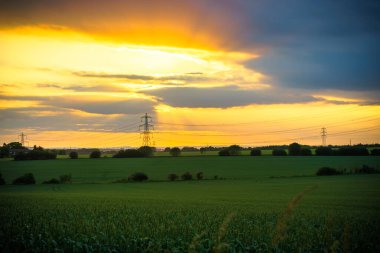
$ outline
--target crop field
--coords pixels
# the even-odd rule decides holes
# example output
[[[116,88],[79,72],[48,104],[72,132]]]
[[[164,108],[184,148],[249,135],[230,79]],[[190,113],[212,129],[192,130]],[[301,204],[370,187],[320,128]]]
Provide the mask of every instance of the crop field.
[[[0,252],[23,252],[31,250],[39,252],[333,252],[380,252],[380,175],[347,175],[320,177],[315,176],[316,170],[322,166],[351,169],[365,164],[379,168],[380,161],[379,157],[199,157],[116,159],[112,158],[15,162],[8,160],[0,160],[0,171],[9,185],[0,186]],[[203,172],[206,180],[167,182],[166,178],[169,173],[183,174],[186,170],[194,174],[199,171]],[[119,184],[110,182],[127,176],[136,171],[144,172],[150,177],[148,182]],[[27,172],[32,172],[37,180],[37,185],[22,186],[9,184],[15,178]],[[73,184],[41,185],[42,181],[70,172],[73,177]],[[218,180],[212,179],[218,174]]]

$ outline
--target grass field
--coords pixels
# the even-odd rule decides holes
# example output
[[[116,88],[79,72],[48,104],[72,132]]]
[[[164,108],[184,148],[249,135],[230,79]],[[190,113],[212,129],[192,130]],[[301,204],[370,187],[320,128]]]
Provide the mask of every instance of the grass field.
[[[378,157],[198,157],[123,159],[90,159],[16,162],[8,160],[0,160],[0,170],[7,182],[27,172],[33,172],[38,182],[67,173],[72,173],[74,183],[62,185],[44,185],[18,186],[8,185],[0,187],[0,252],[21,252],[31,248],[36,251],[95,252],[380,252],[380,228],[380,175],[353,175],[322,177],[313,176],[319,167],[327,165],[338,168],[354,168],[365,164],[379,167],[380,161]],[[143,171],[153,180],[165,180],[168,173],[178,173],[203,171],[207,179],[217,175],[227,179],[215,180],[113,184],[108,182],[127,176],[136,171]]]

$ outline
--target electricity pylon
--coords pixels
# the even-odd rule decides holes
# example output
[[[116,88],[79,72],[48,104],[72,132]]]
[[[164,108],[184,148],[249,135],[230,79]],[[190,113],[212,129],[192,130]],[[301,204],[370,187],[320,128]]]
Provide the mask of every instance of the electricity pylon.
[[[324,126],[321,130],[322,145],[322,146],[326,146],[327,135],[327,131],[325,127]]]
[[[27,136],[27,134],[26,136],[23,132],[18,136],[20,137],[20,141],[23,147],[25,146],[25,140]]]
[[[143,132],[139,133],[143,136],[142,146],[151,146],[152,144],[153,134],[150,129],[154,129],[154,127],[152,123],[152,117],[148,116],[148,115],[146,112],[145,115],[141,117],[141,121],[144,123],[139,126],[139,130]]]

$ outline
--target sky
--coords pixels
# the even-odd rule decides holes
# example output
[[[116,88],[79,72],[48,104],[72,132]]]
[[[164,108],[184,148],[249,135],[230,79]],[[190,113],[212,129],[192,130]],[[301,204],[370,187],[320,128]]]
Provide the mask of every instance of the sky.
[[[40,145],[46,147],[137,147],[143,145],[139,129],[142,117],[146,112],[151,116],[154,127],[152,145],[159,147],[225,145],[260,146],[297,142],[312,145],[321,145],[321,128],[327,128],[327,144],[380,143],[380,25],[380,2],[376,1],[248,0],[194,0],[190,1],[170,0],[109,1],[93,0],[76,1],[72,0],[0,1],[0,142],[18,141],[21,132],[27,135],[27,145]]]

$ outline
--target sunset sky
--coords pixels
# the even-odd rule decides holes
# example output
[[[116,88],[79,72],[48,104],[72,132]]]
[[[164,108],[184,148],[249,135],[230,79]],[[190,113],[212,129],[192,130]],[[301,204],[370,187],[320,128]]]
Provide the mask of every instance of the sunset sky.
[[[28,144],[49,147],[114,147],[141,146],[142,140],[138,133],[141,116],[146,112],[153,117],[155,146],[181,146],[230,145],[256,146],[297,142],[314,145],[321,144],[320,130],[326,126],[328,144],[367,143],[380,143],[380,1],[354,1],[304,0],[300,1],[250,0],[141,0],[137,1],[67,0],[14,0],[0,2],[0,142],[17,141],[21,131],[28,135]]]

